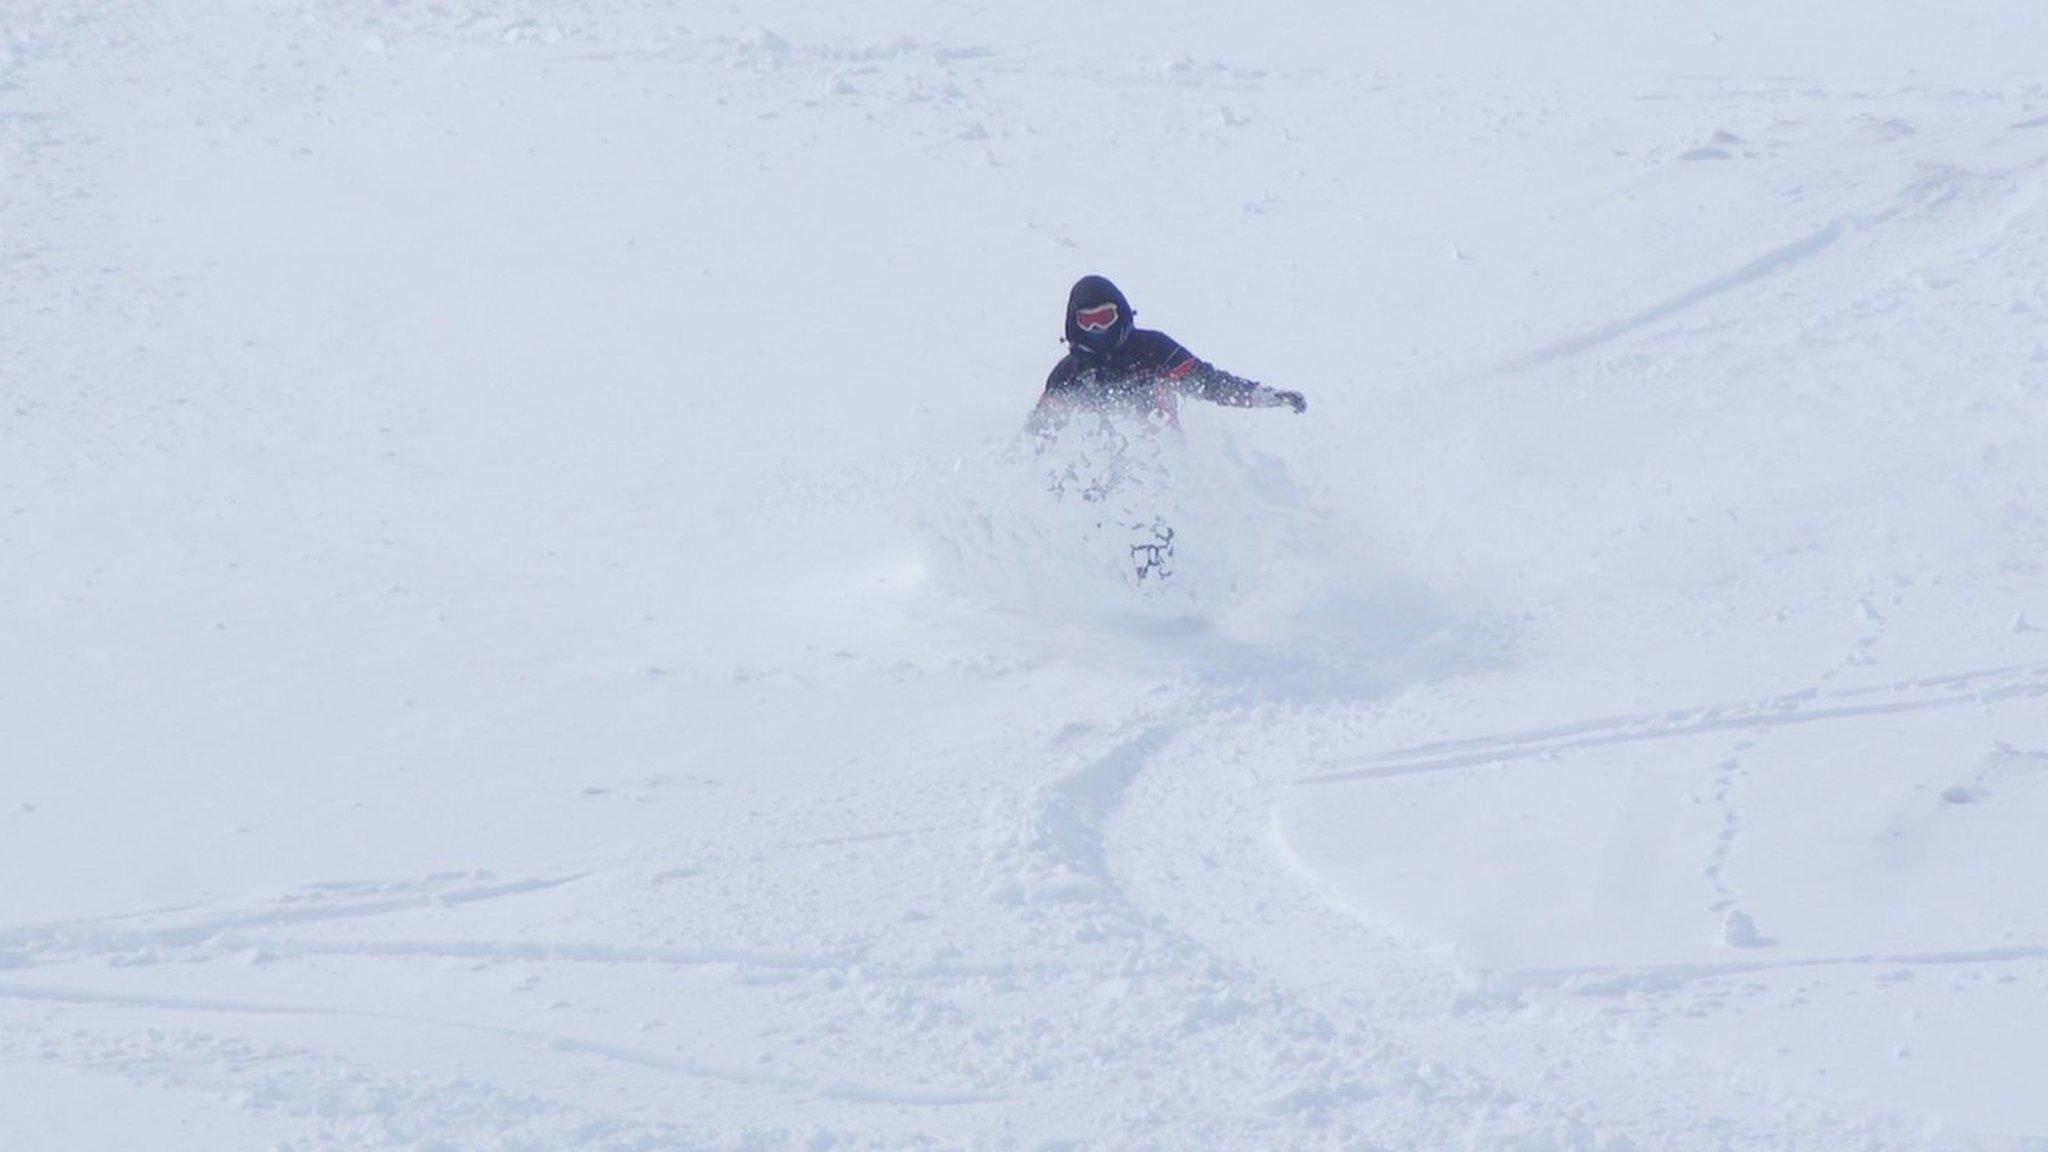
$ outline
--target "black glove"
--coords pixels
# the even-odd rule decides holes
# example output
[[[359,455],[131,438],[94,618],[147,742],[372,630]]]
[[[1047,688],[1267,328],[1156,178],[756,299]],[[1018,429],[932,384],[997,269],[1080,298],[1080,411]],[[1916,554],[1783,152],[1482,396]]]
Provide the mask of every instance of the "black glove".
[[[1294,391],[1274,391],[1273,396],[1274,406],[1288,406],[1297,414],[1305,412],[1306,406],[1306,400],[1302,393]]]

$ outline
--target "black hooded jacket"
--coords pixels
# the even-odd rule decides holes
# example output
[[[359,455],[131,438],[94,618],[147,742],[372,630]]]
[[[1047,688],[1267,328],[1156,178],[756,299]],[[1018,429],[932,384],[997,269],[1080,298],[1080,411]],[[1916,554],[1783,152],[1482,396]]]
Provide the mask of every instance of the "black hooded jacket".
[[[1111,281],[1096,275],[1078,281],[1071,290],[1065,320],[1069,352],[1053,369],[1030,422],[1033,430],[1049,430],[1075,411],[1094,411],[1113,415],[1158,416],[1177,426],[1178,397],[1185,395],[1232,407],[1266,407],[1286,403],[1275,390],[1219,369],[1202,360],[1163,332],[1135,328],[1129,302]]]

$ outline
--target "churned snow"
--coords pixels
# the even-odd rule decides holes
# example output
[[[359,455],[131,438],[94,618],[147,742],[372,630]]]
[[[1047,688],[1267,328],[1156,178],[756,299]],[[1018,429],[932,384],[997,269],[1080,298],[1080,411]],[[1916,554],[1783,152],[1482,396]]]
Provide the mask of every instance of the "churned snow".
[[[2048,10],[2033,1],[1266,5],[640,3],[33,0],[0,10],[0,1139],[7,1152],[271,1149],[1977,1149],[2048,1143],[2048,315]],[[1088,271],[1116,277],[1142,315],[1226,368],[1309,395],[1308,414],[1188,407],[1183,437],[1074,430],[1042,452],[1017,433],[1054,358],[1066,285]],[[1173,579],[1132,581],[1128,548],[1160,524],[1175,532]]]

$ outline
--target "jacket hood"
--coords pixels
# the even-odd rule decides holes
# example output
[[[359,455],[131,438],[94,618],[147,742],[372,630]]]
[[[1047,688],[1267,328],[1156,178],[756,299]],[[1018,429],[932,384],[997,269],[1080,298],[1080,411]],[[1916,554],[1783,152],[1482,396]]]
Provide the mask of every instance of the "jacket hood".
[[[1105,277],[1090,274],[1076,282],[1070,291],[1065,317],[1065,338],[1071,348],[1087,354],[1097,354],[1118,348],[1126,341],[1133,327],[1134,313],[1123,293]]]

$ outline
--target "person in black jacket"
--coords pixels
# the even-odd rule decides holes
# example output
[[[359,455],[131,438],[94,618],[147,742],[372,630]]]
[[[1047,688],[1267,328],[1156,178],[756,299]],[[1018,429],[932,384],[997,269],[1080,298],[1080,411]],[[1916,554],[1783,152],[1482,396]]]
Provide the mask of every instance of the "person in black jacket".
[[[1033,431],[1049,432],[1077,410],[1160,419],[1177,428],[1178,397],[1185,395],[1233,407],[1291,407],[1297,414],[1306,410],[1306,399],[1298,392],[1276,390],[1219,369],[1202,360],[1163,332],[1134,328],[1134,313],[1122,292],[1105,277],[1089,275],[1076,282],[1069,294],[1065,320],[1067,354],[1054,368],[1028,424]]]

